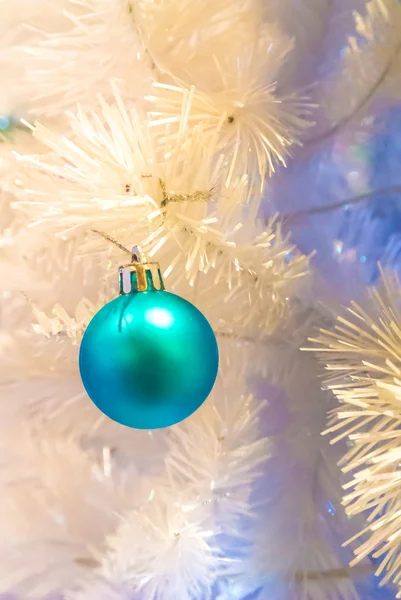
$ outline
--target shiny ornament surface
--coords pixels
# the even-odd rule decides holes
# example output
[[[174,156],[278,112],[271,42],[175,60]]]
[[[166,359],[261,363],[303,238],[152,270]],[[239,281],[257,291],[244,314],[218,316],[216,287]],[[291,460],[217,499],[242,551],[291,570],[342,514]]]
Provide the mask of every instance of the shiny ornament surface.
[[[88,394],[97,407],[110,418],[126,426],[141,429],[152,429],[166,427],[182,421],[198,409],[208,396],[214,384],[218,369],[218,349],[214,332],[203,314],[189,302],[174,294],[164,291],[145,291],[121,295],[103,307],[90,322],[82,340],[79,362],[82,380]]]

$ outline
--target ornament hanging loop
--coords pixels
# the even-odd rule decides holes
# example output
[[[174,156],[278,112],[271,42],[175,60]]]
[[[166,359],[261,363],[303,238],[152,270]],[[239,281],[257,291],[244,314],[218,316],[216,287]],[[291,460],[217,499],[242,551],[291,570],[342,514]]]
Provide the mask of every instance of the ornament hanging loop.
[[[132,249],[132,253],[131,262],[134,263],[142,263],[142,254],[140,249],[139,246],[134,246]]]

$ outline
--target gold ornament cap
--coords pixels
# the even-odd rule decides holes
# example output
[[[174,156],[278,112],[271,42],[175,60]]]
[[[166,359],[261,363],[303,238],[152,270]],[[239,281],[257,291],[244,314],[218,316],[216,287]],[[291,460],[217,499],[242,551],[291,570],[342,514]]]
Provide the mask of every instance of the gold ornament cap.
[[[142,292],[161,291],[165,289],[159,263],[155,262],[149,262],[143,261],[140,250],[137,246],[132,249],[132,258],[131,263],[119,267],[120,296],[132,293]]]

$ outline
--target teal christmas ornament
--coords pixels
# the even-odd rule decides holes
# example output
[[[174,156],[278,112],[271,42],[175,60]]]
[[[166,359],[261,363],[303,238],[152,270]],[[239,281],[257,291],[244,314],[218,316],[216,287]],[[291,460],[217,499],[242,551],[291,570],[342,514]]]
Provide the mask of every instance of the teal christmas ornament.
[[[80,373],[86,391],[96,406],[106,415],[120,424],[139,429],[153,429],[166,427],[182,421],[199,408],[208,396],[214,384],[218,369],[218,347],[213,330],[204,316],[194,305],[177,295],[165,291],[159,265],[155,263],[142,263],[138,253],[134,253],[131,264],[120,267],[120,295],[102,308],[89,323],[82,340],[79,358]]]

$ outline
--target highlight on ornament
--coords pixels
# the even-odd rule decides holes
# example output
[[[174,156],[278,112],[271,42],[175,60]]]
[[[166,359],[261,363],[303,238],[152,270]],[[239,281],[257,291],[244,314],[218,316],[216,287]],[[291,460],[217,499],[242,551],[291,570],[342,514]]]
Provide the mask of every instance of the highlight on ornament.
[[[143,262],[138,248],[133,248],[131,262],[119,268],[120,295],[102,308],[89,323],[82,340],[79,357],[79,365],[82,381],[89,396],[94,403],[105,415],[123,425],[139,429],[152,429],[168,427],[187,418],[201,406],[211,392],[217,375],[219,359],[217,340],[211,326],[203,314],[192,304],[180,296],[166,291],[158,263]]]

